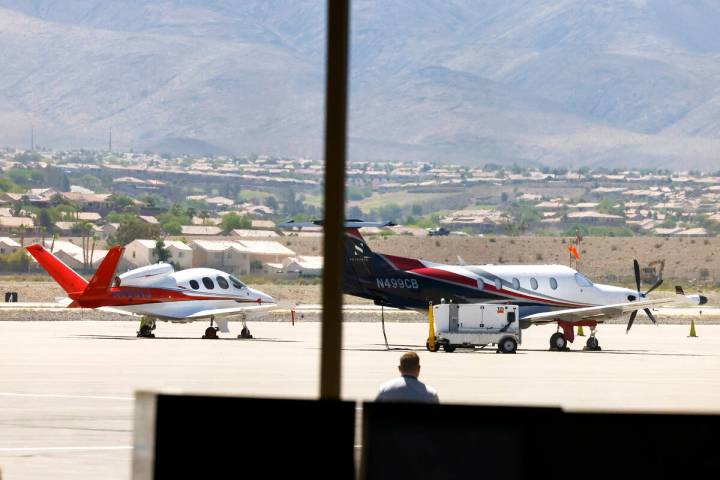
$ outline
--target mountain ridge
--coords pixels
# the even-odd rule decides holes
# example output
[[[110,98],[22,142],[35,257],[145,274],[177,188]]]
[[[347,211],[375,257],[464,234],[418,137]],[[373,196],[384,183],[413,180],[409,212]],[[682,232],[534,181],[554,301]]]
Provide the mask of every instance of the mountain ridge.
[[[548,3],[540,0],[424,1],[400,0],[388,3],[353,1],[349,138],[350,159],[436,160],[478,164],[492,162],[560,166],[604,165],[715,169],[720,145],[720,87],[714,84],[720,73],[720,8],[704,0],[690,4],[677,0],[588,2],[569,0]],[[0,0],[0,90],[0,145],[25,145],[33,124],[41,146],[104,148],[110,127],[118,149],[241,154],[253,152],[295,156],[321,157],[324,98],[324,1],[122,0],[110,3],[94,0]]]

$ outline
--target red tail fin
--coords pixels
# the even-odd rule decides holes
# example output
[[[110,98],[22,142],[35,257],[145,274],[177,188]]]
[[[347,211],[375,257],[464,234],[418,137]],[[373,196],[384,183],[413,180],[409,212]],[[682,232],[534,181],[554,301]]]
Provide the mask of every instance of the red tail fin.
[[[116,269],[125,248],[120,246],[115,246],[110,249],[87,286],[85,293],[89,294],[105,292],[110,286],[113,280]]]
[[[84,291],[88,283],[85,279],[78,274],[46,249],[40,244],[29,245],[26,249],[38,262],[67,293],[76,293]]]
[[[359,230],[359,228],[350,227],[346,227],[345,230],[346,234],[350,235],[351,236],[364,243],[365,243],[365,240],[361,234]]]

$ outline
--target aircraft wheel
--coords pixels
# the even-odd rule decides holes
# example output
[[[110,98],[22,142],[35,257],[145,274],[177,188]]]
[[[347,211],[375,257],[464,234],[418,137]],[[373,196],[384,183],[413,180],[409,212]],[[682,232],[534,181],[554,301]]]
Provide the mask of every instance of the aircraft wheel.
[[[439,350],[440,346],[437,340],[434,343],[434,347],[432,348],[431,349],[429,341],[426,342],[426,349],[431,352],[436,352]]]
[[[565,350],[567,347],[567,341],[564,335],[559,332],[555,332],[550,338],[550,350]]]
[[[586,343],[586,350],[595,351],[600,351],[601,347],[599,345],[597,338],[593,337],[589,337]]]
[[[453,345],[449,343],[445,343],[443,346],[444,351],[448,353],[451,353],[455,351],[456,349],[456,345]]]
[[[253,337],[250,332],[250,331],[247,327],[243,327],[240,334],[239,333],[238,338],[245,339],[252,339]]]
[[[513,354],[516,353],[517,347],[517,343],[515,339],[511,337],[504,337],[500,342],[498,346],[499,351],[503,353]]]
[[[154,334],[151,333],[152,329],[150,325],[143,325],[137,333],[137,337],[142,338],[155,338]]]
[[[214,327],[208,327],[205,331],[205,335],[202,336],[203,339],[218,339],[217,332]]]

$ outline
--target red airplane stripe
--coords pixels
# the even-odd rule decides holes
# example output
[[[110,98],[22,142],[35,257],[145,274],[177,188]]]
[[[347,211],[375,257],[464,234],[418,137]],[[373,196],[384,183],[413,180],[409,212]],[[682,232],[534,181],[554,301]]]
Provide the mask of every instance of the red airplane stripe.
[[[429,267],[423,267],[410,270],[408,272],[452,282],[466,285],[472,287],[477,287],[477,281],[471,278],[460,275],[450,271]]]
[[[413,258],[399,257],[391,255],[384,254],[383,256],[396,268],[402,270],[406,270],[421,269],[426,268],[424,264],[418,260]]]

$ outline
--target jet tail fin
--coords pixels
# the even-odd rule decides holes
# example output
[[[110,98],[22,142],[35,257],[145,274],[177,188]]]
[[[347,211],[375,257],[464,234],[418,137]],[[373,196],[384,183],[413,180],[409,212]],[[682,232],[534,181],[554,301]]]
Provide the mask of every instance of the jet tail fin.
[[[45,248],[39,244],[34,244],[25,248],[51,276],[68,294],[73,293],[83,292],[89,283],[86,280]]]
[[[115,246],[110,249],[87,286],[84,293],[89,294],[100,292],[104,292],[111,286],[117,266],[121,258],[125,248],[120,246]]]

